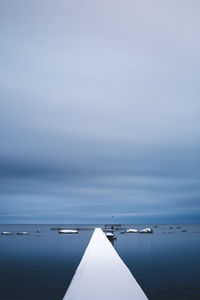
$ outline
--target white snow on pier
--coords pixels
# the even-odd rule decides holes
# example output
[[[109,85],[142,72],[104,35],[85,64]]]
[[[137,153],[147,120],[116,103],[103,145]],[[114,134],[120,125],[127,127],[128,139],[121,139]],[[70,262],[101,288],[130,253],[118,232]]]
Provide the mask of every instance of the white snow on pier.
[[[96,228],[91,239],[89,244],[77,269],[70,285],[63,299],[64,300],[148,300],[141,288],[127,267],[121,259],[103,232],[100,228]]]

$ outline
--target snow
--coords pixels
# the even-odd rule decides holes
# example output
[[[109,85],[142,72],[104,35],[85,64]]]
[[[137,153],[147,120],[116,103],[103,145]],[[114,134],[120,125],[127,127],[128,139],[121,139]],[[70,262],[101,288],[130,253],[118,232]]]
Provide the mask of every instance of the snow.
[[[59,232],[59,233],[66,234],[75,234],[79,232],[76,230],[60,229]]]
[[[106,236],[110,237],[114,237],[114,234],[110,232],[105,233],[106,235]]]
[[[127,267],[121,259],[110,242],[109,241],[106,236],[100,228],[96,228],[91,239],[89,244],[77,269],[70,285],[63,299],[64,300],[148,300],[146,296]]]
[[[125,231],[128,233],[137,233],[139,231],[136,229],[129,229]]]
[[[140,233],[153,233],[153,230],[150,228],[147,228],[140,230]]]

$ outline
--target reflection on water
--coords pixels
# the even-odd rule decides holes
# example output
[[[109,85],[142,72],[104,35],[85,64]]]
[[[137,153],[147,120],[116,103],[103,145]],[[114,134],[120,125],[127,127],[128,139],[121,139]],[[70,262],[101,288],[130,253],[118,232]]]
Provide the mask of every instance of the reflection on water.
[[[57,225],[0,225],[0,231],[10,231],[14,233],[21,231],[27,231],[31,234],[25,236],[16,234],[9,236],[0,235],[0,299],[7,300],[57,300],[62,299],[85,250],[92,234],[92,226],[84,226],[84,230],[79,224],[80,229],[79,233],[75,235],[59,235],[57,230],[51,230],[52,227],[61,227]],[[183,299],[194,300],[200,299],[200,290],[199,286],[200,278],[199,270],[200,264],[200,258],[199,254],[200,246],[200,225],[152,225],[154,232],[153,234],[140,234],[136,233],[120,234],[121,230],[114,231],[117,239],[113,241],[113,245],[119,254],[131,271],[147,295],[150,300],[164,299],[175,300]],[[137,225],[131,226],[126,226],[141,229],[148,226]]]

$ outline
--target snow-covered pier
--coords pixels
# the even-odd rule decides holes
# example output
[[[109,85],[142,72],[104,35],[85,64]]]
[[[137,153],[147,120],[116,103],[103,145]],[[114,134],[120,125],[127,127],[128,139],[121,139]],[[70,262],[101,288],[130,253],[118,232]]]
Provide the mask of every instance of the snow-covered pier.
[[[64,300],[148,300],[143,291],[127,267],[121,259],[103,232],[100,228],[96,228],[80,263],[77,269],[69,287],[63,299]]]

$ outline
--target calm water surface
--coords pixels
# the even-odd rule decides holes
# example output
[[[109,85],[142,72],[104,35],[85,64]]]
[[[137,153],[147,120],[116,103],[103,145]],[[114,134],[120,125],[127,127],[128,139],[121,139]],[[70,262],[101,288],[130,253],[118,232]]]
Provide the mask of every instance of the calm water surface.
[[[81,229],[77,235],[62,235],[58,234],[57,230],[51,230],[52,227],[56,227],[69,228],[69,226],[59,225],[0,225],[0,232],[5,231],[10,231],[15,233],[19,231],[27,231],[31,234],[27,236],[12,235],[8,236],[0,235],[0,300],[61,300],[68,286],[79,263],[92,234],[93,230],[91,225],[87,228],[79,226]],[[122,230],[116,231],[117,239],[114,243],[115,248],[147,295],[150,300],[200,300],[200,225],[157,225],[148,225],[154,229],[154,234],[120,234]],[[127,228],[135,228],[140,229],[148,226],[146,225],[127,225]],[[38,229],[42,233],[35,233]]]

